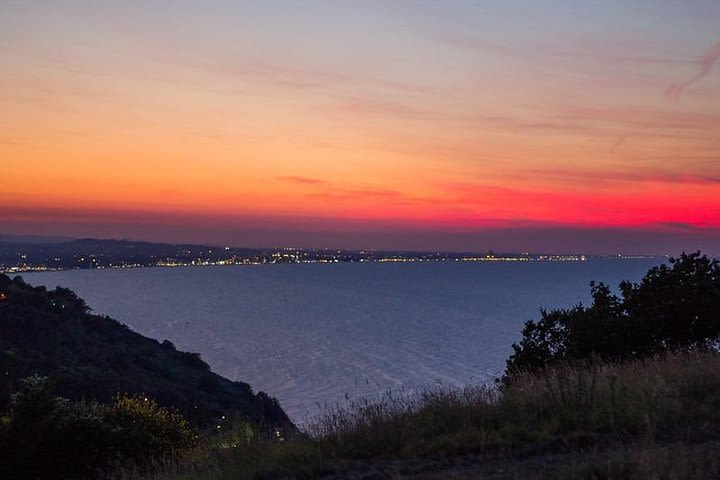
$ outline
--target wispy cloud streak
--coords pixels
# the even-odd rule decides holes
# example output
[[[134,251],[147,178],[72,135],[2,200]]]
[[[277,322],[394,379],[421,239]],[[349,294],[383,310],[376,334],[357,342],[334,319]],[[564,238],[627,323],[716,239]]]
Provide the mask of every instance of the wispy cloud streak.
[[[324,185],[328,183],[323,180],[314,178],[293,176],[277,176],[276,179],[284,182],[288,182],[297,184],[308,185]]]
[[[705,54],[701,56],[698,62],[698,72],[686,81],[672,84],[665,92],[666,96],[674,99],[679,98],[686,89],[710,73],[714,65],[720,58],[720,41],[717,41]]]

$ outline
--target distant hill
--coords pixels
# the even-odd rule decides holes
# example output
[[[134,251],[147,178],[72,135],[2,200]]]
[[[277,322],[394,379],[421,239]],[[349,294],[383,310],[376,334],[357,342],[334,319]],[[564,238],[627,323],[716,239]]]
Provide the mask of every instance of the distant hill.
[[[188,263],[194,261],[216,261],[225,259],[232,255],[245,257],[259,254],[264,251],[257,249],[237,248],[229,249],[219,247],[185,244],[169,244],[123,240],[87,239],[77,239],[57,241],[37,241],[29,242],[9,237],[0,237],[0,267],[4,266],[8,267],[25,265],[46,267],[56,269],[108,267],[126,265],[154,266],[160,261],[176,260]]]
[[[71,237],[55,236],[27,235],[8,234],[0,233],[0,242],[4,243],[23,244],[51,244],[65,242],[73,240]]]
[[[198,354],[178,351],[168,340],[162,343],[131,331],[128,327],[109,317],[90,314],[85,302],[68,289],[60,288],[49,291],[42,287],[31,287],[19,277],[12,279],[0,273],[0,380],[5,388],[13,388],[20,379],[37,374],[50,377],[55,384],[55,394],[71,399],[94,399],[105,403],[118,393],[144,394],[157,400],[159,404],[176,408],[187,418],[201,428],[227,414],[240,414],[258,424],[270,428],[295,429],[291,422],[276,400],[262,392],[254,393],[248,384],[231,381],[212,372]]]
[[[129,240],[91,239],[79,239],[44,242],[35,237],[32,242],[0,236],[0,273],[13,271],[10,269],[71,269],[145,267],[164,266],[180,266],[222,264],[294,263],[304,261],[356,261],[375,258],[373,253],[348,251],[303,249],[271,248],[243,248],[189,244],[171,244]]]

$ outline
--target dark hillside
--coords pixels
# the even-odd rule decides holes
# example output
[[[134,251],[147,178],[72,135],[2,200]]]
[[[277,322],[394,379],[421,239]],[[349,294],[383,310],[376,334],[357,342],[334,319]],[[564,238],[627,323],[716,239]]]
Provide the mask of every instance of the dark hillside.
[[[45,242],[31,243],[20,241],[11,241],[0,239],[0,266],[42,266],[54,269],[95,268],[126,265],[131,266],[153,266],[162,261],[202,262],[223,260],[233,256],[248,257],[261,254],[264,250],[237,248],[228,250],[218,247],[184,244],[169,244],[122,240],[94,239],[80,239],[55,242]]]
[[[276,400],[261,392],[255,394],[248,384],[231,381],[212,372],[198,354],[177,351],[169,341],[161,343],[132,331],[112,318],[90,314],[85,302],[68,289],[58,288],[52,291],[28,285],[19,276],[12,279],[0,273],[0,370],[4,389],[15,389],[20,379],[37,374],[50,377],[57,395],[71,399],[89,399],[107,402],[117,393],[144,394],[157,400],[160,405],[177,408],[185,417],[200,427],[206,426],[223,415],[240,414],[267,428],[294,428]]]

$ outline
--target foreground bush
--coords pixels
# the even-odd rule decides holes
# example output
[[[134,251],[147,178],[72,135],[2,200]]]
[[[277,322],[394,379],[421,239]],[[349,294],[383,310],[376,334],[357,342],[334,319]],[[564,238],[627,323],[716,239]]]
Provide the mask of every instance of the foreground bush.
[[[113,432],[113,447],[124,456],[133,459],[150,459],[177,456],[190,449],[196,445],[198,437],[189,424],[178,412],[158,406],[155,400],[140,396],[118,395],[110,406],[106,407],[104,420],[109,425]]]
[[[197,446],[197,437],[185,419],[176,412],[159,407],[154,401],[143,397],[119,396],[109,405],[68,400],[52,395],[52,384],[44,377],[31,377],[24,380],[19,391],[13,395],[2,415],[0,430],[0,472],[3,478],[36,478],[97,477],[106,474],[119,466],[141,467],[152,462],[177,460]]]

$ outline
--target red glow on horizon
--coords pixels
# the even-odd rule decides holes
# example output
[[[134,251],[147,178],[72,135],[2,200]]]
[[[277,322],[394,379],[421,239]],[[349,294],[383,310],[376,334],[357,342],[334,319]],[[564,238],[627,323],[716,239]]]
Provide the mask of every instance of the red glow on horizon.
[[[64,226],[94,221],[124,229],[161,219],[191,228],[260,222],[262,228],[280,231],[289,224],[320,232],[403,228],[457,231],[525,226],[643,229],[650,225],[681,225],[699,230],[720,228],[720,94],[713,69],[719,60],[715,24],[707,23],[711,15],[693,17],[698,25],[707,24],[706,33],[694,30],[680,42],[665,28],[675,6],[663,5],[652,19],[627,17],[624,3],[611,2],[583,7],[622,13],[628,24],[612,23],[613,33],[585,31],[550,7],[532,15],[543,28],[530,38],[523,26],[492,21],[469,3],[447,5],[442,17],[400,5],[376,11],[378,4],[344,4],[336,9],[280,12],[262,5],[213,5],[201,14],[187,6],[171,13],[157,5],[100,7],[69,2],[66,13],[41,2],[4,9],[0,38],[7,74],[0,77],[0,159],[0,222],[64,230]],[[667,99],[664,93],[674,83],[683,93]],[[336,17],[328,24],[320,13]],[[589,15],[599,21],[612,15]]]

